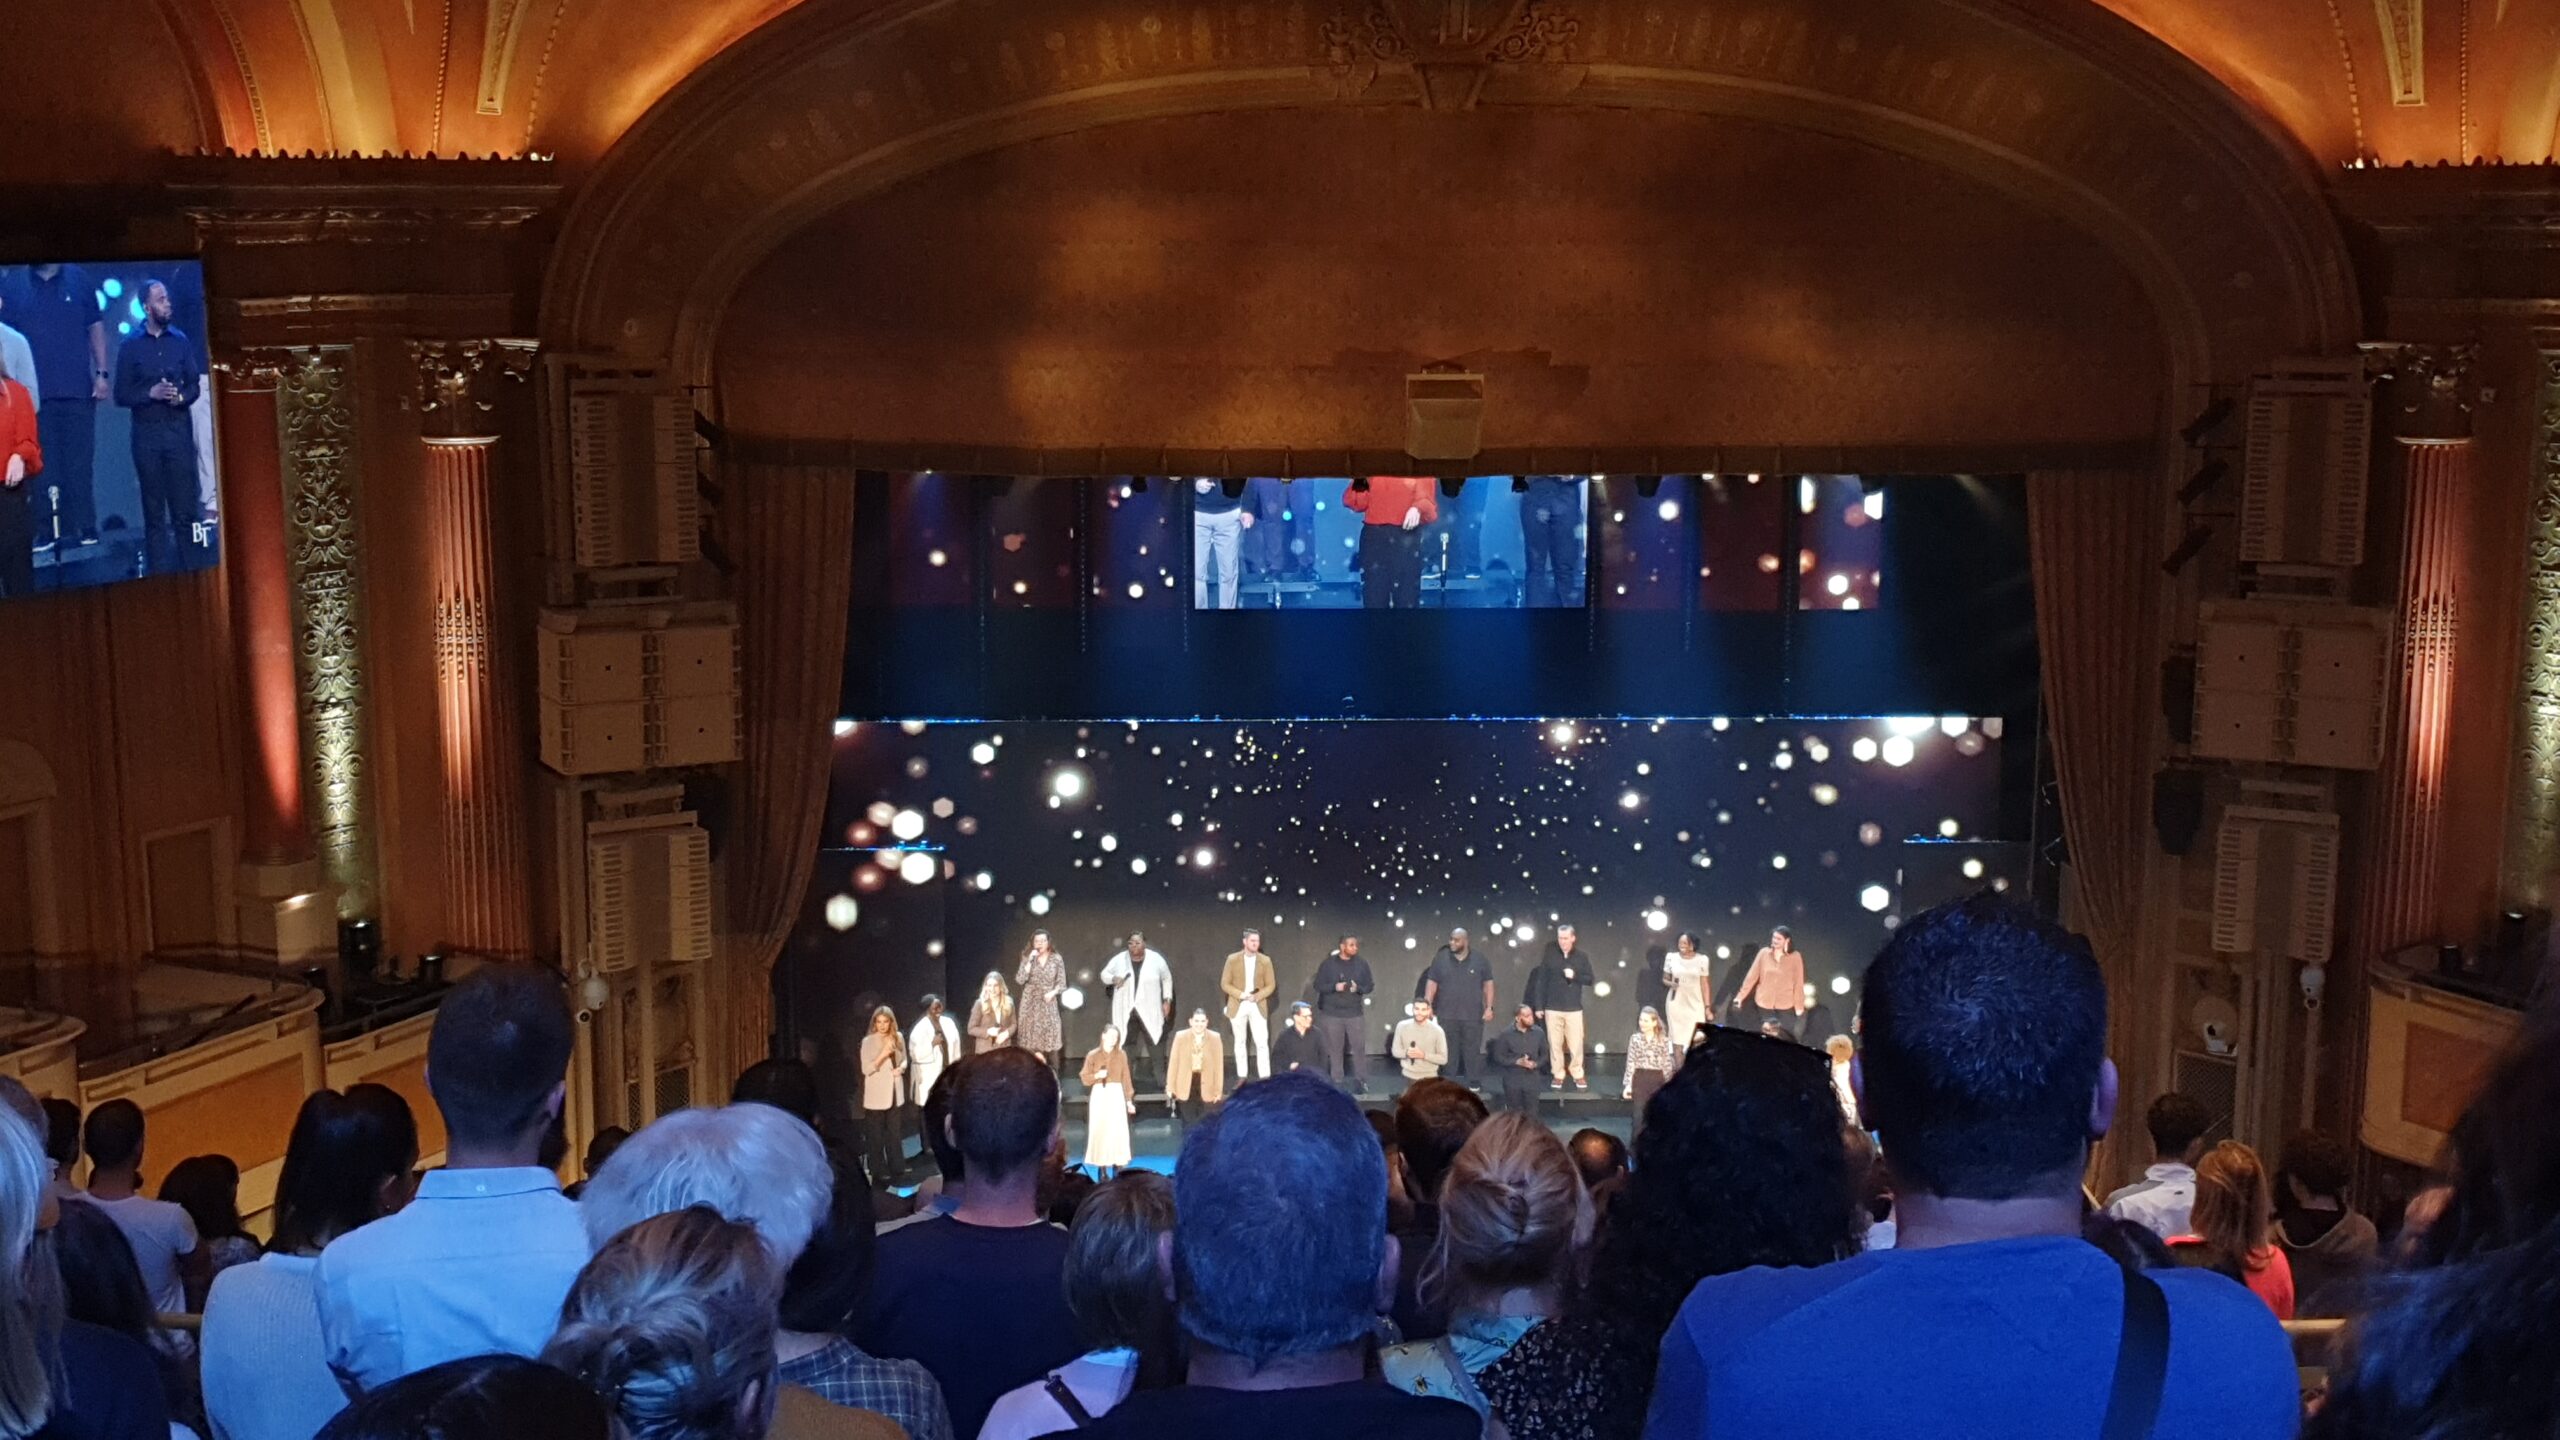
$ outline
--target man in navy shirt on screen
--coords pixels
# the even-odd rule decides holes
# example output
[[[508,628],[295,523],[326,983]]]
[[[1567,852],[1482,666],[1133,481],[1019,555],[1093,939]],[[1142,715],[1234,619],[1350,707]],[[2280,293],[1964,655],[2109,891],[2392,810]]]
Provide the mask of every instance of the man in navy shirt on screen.
[[[1665,1336],[1645,1440],[1785,1439],[1874,1434],[2016,1440],[2099,1436],[2124,1367],[2130,1421],[2153,1440],[2283,1440],[2302,1420],[2291,1346],[2268,1307],[2238,1283],[2203,1268],[2130,1273],[2082,1236],[2082,1180],[2091,1140],[2104,1134],[2117,1106],[2117,1073],[2105,1056],[2105,985],[2087,942],[2024,909],[1985,895],[1941,905],[1899,928],[1866,974],[1862,1054],[1852,1078],[1897,1180],[1897,1247],[1814,1268],[1755,1268],[1703,1280]]]
[[[132,412],[132,451],[143,507],[151,573],[164,573],[181,568],[181,557],[194,545],[193,529],[200,520],[196,435],[191,409],[202,389],[194,340],[172,324],[173,309],[169,288],[154,279],[143,286],[144,326],[125,340],[118,353],[114,376],[115,401]]]

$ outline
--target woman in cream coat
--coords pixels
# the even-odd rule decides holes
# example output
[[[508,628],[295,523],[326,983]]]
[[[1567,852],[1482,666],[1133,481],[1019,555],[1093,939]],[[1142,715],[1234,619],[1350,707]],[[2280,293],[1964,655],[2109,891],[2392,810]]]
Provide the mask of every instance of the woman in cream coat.
[[[1099,1046],[1086,1056],[1080,1076],[1089,1089],[1086,1163],[1100,1179],[1109,1179],[1133,1159],[1129,1120],[1136,1112],[1130,1066],[1117,1029],[1105,1025]]]

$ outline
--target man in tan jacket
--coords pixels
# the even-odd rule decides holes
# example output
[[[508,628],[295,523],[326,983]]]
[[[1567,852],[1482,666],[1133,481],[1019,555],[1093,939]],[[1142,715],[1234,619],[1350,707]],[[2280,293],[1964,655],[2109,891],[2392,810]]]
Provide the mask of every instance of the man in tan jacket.
[[[1225,1014],[1234,1037],[1235,1059],[1240,1082],[1248,1077],[1248,1051],[1258,1055],[1258,1076],[1268,1078],[1271,1072],[1268,1009],[1276,988],[1276,976],[1272,958],[1262,952],[1260,932],[1249,929],[1242,934],[1241,949],[1228,957],[1222,972],[1221,989],[1226,997]]]
[[[1399,1023],[1393,1037],[1393,1049],[1408,1083],[1438,1076],[1449,1056],[1445,1032],[1436,1020],[1432,1006],[1427,1000],[1414,1003],[1409,1017]]]
[[[1194,1010],[1187,1028],[1175,1033],[1167,1054],[1166,1090],[1174,1104],[1178,1119],[1187,1127],[1224,1099],[1224,1048],[1222,1038],[1210,1028],[1205,1010]]]

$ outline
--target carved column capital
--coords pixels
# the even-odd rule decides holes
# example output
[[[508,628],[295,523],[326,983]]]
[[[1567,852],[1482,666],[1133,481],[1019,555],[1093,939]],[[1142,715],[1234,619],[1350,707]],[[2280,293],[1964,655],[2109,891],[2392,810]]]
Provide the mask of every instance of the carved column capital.
[[[222,377],[226,391],[234,393],[266,393],[278,390],[287,371],[296,365],[299,351],[271,348],[251,348],[231,351],[213,356],[211,363],[212,371]]]
[[[530,369],[536,352],[533,341],[509,339],[475,339],[471,340],[411,340],[409,345],[417,373],[416,404],[428,444],[489,443],[496,439],[491,417],[496,407],[496,390],[501,378],[521,380]]]
[[[2495,390],[2480,384],[2475,375],[2480,349],[2476,343],[2428,344],[2377,341],[2361,346],[2370,368],[2383,387],[2379,415],[2393,437],[2405,445],[2467,444],[2473,437],[2473,415],[2477,408],[2495,400]]]

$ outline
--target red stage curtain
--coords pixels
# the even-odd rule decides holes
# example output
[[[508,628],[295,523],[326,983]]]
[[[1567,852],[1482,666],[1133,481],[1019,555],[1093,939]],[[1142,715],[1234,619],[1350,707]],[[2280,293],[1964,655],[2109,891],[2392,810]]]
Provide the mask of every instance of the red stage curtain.
[[[725,867],[729,902],[724,949],[733,1070],[764,1057],[772,1029],[770,972],[798,916],[811,875],[830,784],[831,724],[837,713],[846,644],[852,557],[854,472],[848,467],[749,464],[729,468],[721,531],[736,560],[743,723],[742,782]]]
[[[2148,1157],[2138,1117],[2162,1083],[2151,1060],[2150,1027],[2133,1023],[2136,1013],[2158,1004],[2156,979],[2140,969],[2139,948],[2148,846],[2153,723],[2157,710],[2156,636],[2163,511],[2158,474],[2141,470],[2039,472],[2029,475],[2029,524],[2045,719],[2052,741],[2070,855],[2071,919],[2092,940],[2110,992],[2110,1049],[2122,1073],[2123,1093],[2113,1142],[2102,1149],[2096,1173],[2103,1179],[2128,1172]]]

